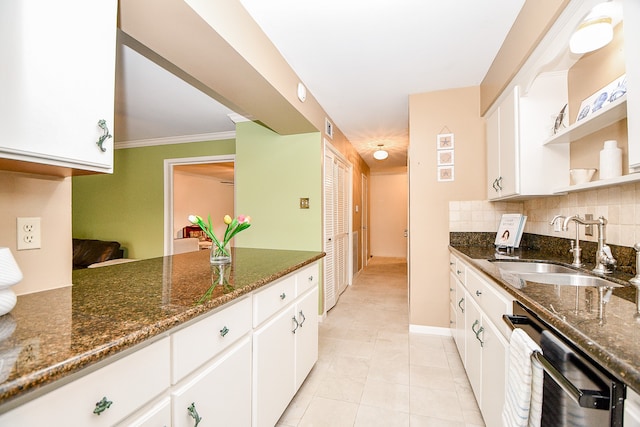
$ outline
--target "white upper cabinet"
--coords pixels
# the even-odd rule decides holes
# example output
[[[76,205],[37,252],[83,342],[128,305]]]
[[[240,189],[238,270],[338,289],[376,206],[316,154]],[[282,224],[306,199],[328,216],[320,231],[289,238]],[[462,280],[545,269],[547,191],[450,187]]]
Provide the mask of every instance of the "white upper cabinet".
[[[96,172],[113,172],[113,140],[117,7],[117,0],[63,0],[54,2],[31,0],[8,0],[0,3],[0,29],[3,65],[0,69],[0,157],[10,159]]]
[[[611,44],[593,52],[579,55],[569,52],[569,40],[575,29],[602,0],[572,0],[558,18],[504,91],[487,113],[488,198],[492,200],[556,194],[640,180],[640,156],[640,52],[640,4],[635,0],[611,0],[619,12],[613,18],[616,36]],[[617,139],[623,150],[627,149],[629,162],[623,166],[623,177],[601,180],[596,176],[593,182],[570,186],[569,173],[570,168],[599,168],[599,151],[606,139]],[[582,102],[625,74],[627,81],[627,93],[580,120],[576,120]],[[510,161],[516,172],[505,173],[505,148],[516,154]],[[510,123],[515,123],[515,146],[505,145],[505,132],[511,133]],[[565,117],[558,126],[554,127],[561,110]],[[514,115],[507,114],[507,110],[515,105]]]

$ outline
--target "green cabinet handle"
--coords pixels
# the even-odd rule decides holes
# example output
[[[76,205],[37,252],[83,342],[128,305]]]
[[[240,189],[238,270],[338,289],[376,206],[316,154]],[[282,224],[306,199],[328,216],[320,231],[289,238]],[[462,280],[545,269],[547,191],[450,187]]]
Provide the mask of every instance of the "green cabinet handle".
[[[195,421],[194,427],[197,427],[200,422],[202,421],[202,417],[200,417],[195,407],[195,403],[192,403],[187,409],[189,414]]]
[[[229,331],[229,330],[225,325],[220,331],[220,335],[223,337],[227,336],[226,335]]]
[[[475,335],[477,340],[480,342],[481,347],[483,347],[484,342],[480,339],[479,334],[483,332],[485,330],[484,329],[481,325],[477,331],[474,326],[479,325],[479,320],[475,320],[471,328]]]
[[[108,398],[104,397],[103,397],[100,401],[95,404],[95,407],[93,411],[94,414],[99,415],[111,406],[113,402],[106,399]]]
[[[112,138],[112,136],[109,132],[106,122],[104,119],[102,119],[98,121],[98,127],[103,130],[103,135],[100,136],[98,141],[96,143],[102,152],[106,152],[106,150],[102,145],[107,139]]]

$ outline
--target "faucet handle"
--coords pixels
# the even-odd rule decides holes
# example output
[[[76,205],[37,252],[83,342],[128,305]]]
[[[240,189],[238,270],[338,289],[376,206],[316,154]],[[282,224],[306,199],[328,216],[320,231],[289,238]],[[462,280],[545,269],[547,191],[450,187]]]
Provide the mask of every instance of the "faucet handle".
[[[637,251],[635,252],[640,252],[640,242],[635,244],[634,244],[633,248]]]

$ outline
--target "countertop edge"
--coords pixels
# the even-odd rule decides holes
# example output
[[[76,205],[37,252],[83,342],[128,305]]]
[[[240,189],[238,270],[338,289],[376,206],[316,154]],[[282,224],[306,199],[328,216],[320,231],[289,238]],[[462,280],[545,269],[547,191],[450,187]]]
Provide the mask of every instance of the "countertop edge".
[[[134,332],[100,346],[59,363],[18,378],[0,385],[0,414],[62,386],[103,366],[140,348],[150,344],[170,333],[173,329],[178,328],[196,318],[218,310],[228,304],[304,267],[322,259],[327,255],[323,252],[318,252],[304,261],[296,263],[274,274],[269,275],[257,280],[251,284],[235,290],[223,296],[199,305],[195,305],[151,325],[143,326]]]

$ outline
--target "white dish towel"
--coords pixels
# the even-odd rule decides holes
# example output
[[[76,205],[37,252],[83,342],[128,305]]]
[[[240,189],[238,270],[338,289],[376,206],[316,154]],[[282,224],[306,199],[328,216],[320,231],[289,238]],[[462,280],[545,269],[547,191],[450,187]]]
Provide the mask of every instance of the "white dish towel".
[[[540,427],[542,408],[543,374],[543,368],[537,360],[531,358],[532,353],[536,351],[542,353],[540,348],[521,328],[515,328],[512,333],[510,340],[509,363],[505,400],[503,408],[502,417],[504,427]]]

